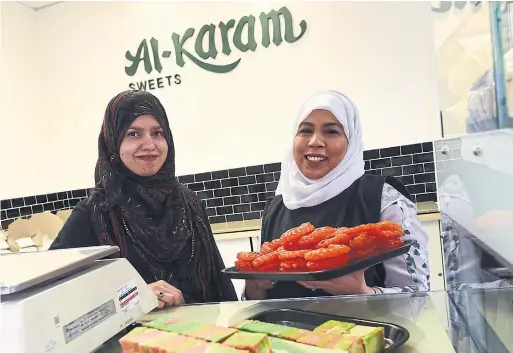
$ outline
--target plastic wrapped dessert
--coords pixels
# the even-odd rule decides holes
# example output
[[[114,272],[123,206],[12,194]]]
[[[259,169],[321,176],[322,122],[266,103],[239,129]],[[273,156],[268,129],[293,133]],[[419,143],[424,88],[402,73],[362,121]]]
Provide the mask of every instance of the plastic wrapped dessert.
[[[221,344],[209,342],[178,334],[149,328],[136,328],[119,340],[124,353],[201,353],[205,352],[214,353],[248,353],[248,350],[240,350]]]
[[[345,322],[333,320],[328,321],[312,330],[308,330],[254,320],[244,320],[229,327],[224,327],[199,323],[178,318],[164,318],[147,323],[142,327],[136,328],[119,340],[124,353],[265,353],[277,352],[282,353],[328,353],[332,352],[367,353],[379,353],[385,351],[385,339],[383,327],[357,325]]]
[[[241,332],[237,332],[228,338],[223,343],[224,345],[239,349],[253,353],[272,353],[269,338],[266,334],[258,333]]]
[[[238,252],[235,267],[222,271],[233,278],[291,280],[322,280],[334,278],[307,278],[298,274],[323,272],[346,267],[351,268],[350,272],[367,267],[393,257],[401,255],[408,251],[410,243],[406,243],[401,239],[405,234],[400,225],[389,221],[379,222],[380,223],[366,224],[349,228],[315,227],[308,222],[284,232],[279,239],[263,243],[259,252]],[[288,275],[280,276],[262,276],[257,273],[283,273]],[[244,273],[249,273],[257,275],[248,275]]]
[[[329,320],[314,329],[314,332],[320,333],[321,332],[340,334],[341,334],[345,333],[357,325],[353,324],[355,323],[342,322],[334,320]]]
[[[263,322],[252,320],[244,320],[231,326],[240,330],[249,332],[260,333],[264,333],[270,336],[289,340],[296,341],[310,332],[310,331],[305,330],[292,327]]]
[[[348,334],[346,335],[354,340],[361,341],[365,349],[361,352],[373,352],[380,351],[384,350],[384,329],[381,327],[376,327],[362,326],[358,325],[349,330]]]

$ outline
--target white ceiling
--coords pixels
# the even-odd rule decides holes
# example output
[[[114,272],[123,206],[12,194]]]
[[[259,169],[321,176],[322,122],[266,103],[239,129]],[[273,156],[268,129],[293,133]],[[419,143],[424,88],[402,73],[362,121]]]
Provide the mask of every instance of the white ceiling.
[[[56,4],[61,2],[63,1],[17,1],[20,3],[36,11]]]

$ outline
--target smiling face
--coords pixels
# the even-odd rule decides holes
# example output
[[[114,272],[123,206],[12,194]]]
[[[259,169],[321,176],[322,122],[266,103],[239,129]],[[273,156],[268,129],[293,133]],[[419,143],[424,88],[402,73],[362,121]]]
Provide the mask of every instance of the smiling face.
[[[163,130],[156,118],[151,115],[142,115],[135,119],[125,133],[120,148],[120,157],[125,166],[132,172],[137,175],[145,177],[157,174],[166,160],[168,153],[168,145],[164,135]]]
[[[317,180],[323,178],[343,160],[346,154],[348,147],[348,141],[341,124],[331,112],[327,110],[314,110],[299,126],[297,133],[294,139],[294,158],[297,165],[302,174],[307,178],[311,180]]]

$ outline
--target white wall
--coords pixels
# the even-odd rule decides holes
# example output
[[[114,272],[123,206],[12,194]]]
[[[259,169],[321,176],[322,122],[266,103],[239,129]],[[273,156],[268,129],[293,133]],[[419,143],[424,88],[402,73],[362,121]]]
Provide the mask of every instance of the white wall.
[[[44,48],[38,55],[42,78],[41,102],[35,109],[41,113],[29,118],[48,127],[44,139],[49,145],[39,145],[32,141],[27,149],[36,152],[48,169],[19,179],[18,171],[5,177],[11,186],[6,192],[11,197],[93,186],[93,170],[97,155],[96,144],[105,106],[110,98],[133,82],[178,73],[182,78],[182,85],[152,91],[162,100],[170,117],[177,150],[177,174],[183,174],[280,161],[289,141],[291,121],[301,102],[316,90],[327,88],[340,90],[348,94],[359,106],[363,123],[365,148],[369,149],[437,139],[440,135],[435,89],[432,36],[432,18],[428,3],[398,2],[383,3],[347,2],[314,3],[310,2],[274,3],[264,1],[251,3],[199,3],[195,2],[165,3],[118,2],[62,3],[38,12],[38,35]],[[228,74],[216,74],[204,71],[187,60],[183,68],[177,67],[171,58],[162,61],[164,68],[161,74],[146,74],[141,67],[135,77],[128,77],[124,71],[126,50],[135,52],[141,40],[156,37],[163,51],[173,32],[181,34],[188,26],[198,30],[201,26],[253,14],[257,19],[257,44],[260,38],[258,19],[260,12],[279,8],[285,4],[291,10],[296,34],[299,20],[306,19],[308,27],[304,37],[292,44],[284,43],[241,53],[235,48],[229,58],[220,53],[217,61],[226,63],[228,59],[243,58],[238,68]],[[30,134],[37,135],[31,126]]]
[[[47,173],[40,173],[41,169],[47,164],[51,165],[56,163],[55,155],[50,154],[54,146],[43,148],[42,144],[48,141],[48,128],[52,123],[47,112],[43,109],[41,99],[41,82],[39,60],[41,52],[39,44],[36,12],[14,2],[1,2],[0,26],[1,24],[0,77],[1,94],[0,99],[0,126],[2,146],[2,167],[0,175],[0,200],[14,196],[31,195],[55,186],[46,179]]]

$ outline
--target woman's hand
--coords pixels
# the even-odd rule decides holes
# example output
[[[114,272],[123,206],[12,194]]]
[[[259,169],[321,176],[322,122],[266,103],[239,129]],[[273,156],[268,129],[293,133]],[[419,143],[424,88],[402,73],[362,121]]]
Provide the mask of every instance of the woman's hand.
[[[266,291],[271,288],[275,285],[275,281],[255,280],[246,280],[245,292],[248,299],[255,300],[262,300],[267,299],[267,295]]]
[[[158,307],[163,308],[166,306],[176,306],[183,305],[185,302],[182,294],[180,290],[174,287],[166,282],[161,280],[148,285],[150,289],[154,292],[157,297],[158,301]]]
[[[328,293],[335,295],[362,294],[375,294],[376,292],[371,288],[366,285],[364,274],[365,269],[345,276],[326,281],[316,281],[298,282],[303,286],[310,289],[321,289]]]

